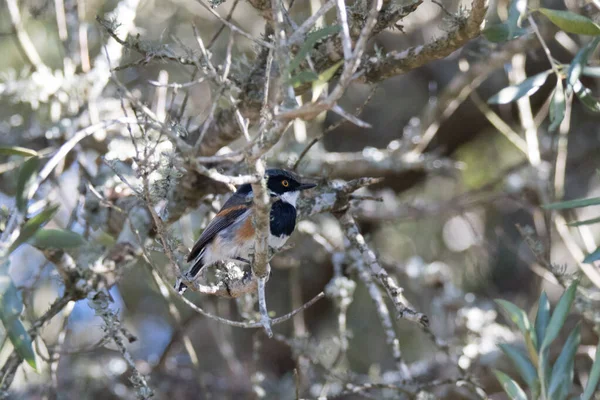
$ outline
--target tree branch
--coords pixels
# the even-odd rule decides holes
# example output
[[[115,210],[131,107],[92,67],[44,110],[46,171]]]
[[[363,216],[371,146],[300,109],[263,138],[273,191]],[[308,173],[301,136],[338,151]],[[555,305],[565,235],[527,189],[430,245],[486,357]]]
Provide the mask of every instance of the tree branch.
[[[451,54],[463,46],[469,41],[477,37],[481,32],[488,5],[488,0],[472,0],[471,9],[469,16],[459,23],[454,31],[450,32],[446,36],[427,44],[414,47],[401,51],[392,51],[382,58],[368,56],[363,59],[365,74],[362,80],[368,82],[377,82],[389,78],[393,76],[400,75],[424,65],[432,61],[444,58]]]

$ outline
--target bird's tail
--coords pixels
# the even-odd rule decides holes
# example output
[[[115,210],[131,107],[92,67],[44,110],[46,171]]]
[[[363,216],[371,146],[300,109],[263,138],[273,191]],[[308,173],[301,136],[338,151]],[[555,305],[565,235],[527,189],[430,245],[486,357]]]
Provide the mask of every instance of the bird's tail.
[[[198,258],[192,267],[185,275],[188,281],[193,281],[198,275],[204,265],[201,258]],[[178,278],[174,286],[175,290],[182,296],[187,289],[187,285],[183,282],[181,278]]]
[[[175,290],[182,296],[187,289],[187,285],[186,285],[182,282],[181,278],[177,278],[176,282],[174,286]]]

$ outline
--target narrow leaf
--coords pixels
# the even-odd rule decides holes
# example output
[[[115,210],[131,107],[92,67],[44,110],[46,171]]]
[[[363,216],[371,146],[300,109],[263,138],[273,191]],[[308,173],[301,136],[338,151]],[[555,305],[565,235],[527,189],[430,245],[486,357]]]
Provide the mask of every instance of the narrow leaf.
[[[584,258],[583,263],[587,263],[585,264],[592,263],[600,259],[600,248],[597,248],[595,251],[589,254]]]
[[[574,359],[581,340],[581,329],[580,324],[577,324],[567,339],[563,347],[559,356],[554,365],[549,383],[548,396],[551,399],[557,399],[566,398],[566,394],[568,394],[573,380],[573,373]]]
[[[576,226],[589,225],[597,223],[600,223],[600,217],[596,218],[594,218],[586,220],[580,221],[571,222],[566,225],[570,226]]]
[[[539,351],[542,342],[545,336],[545,332],[549,322],[550,318],[550,304],[547,297],[546,293],[542,292],[539,300],[537,313],[535,323],[535,327],[536,335],[538,340],[538,344],[537,348]]]
[[[553,210],[578,208],[596,205],[600,204],[600,197],[595,198],[578,199],[560,202],[548,204],[543,205],[543,208],[548,209],[555,209]]]
[[[28,189],[31,184],[34,180],[37,171],[39,166],[39,157],[31,157],[23,163],[20,169],[17,181],[16,190],[16,203],[17,209],[21,212],[26,212],[27,204],[29,200],[27,197]]]
[[[540,386],[542,394],[542,398],[546,398],[546,396],[548,385],[549,380],[550,382],[551,368],[549,362],[549,349],[541,347],[539,352],[538,371],[538,376],[540,380]]]
[[[20,316],[23,310],[23,304],[22,299],[10,276],[6,275],[0,277],[0,319],[8,321]]]
[[[58,210],[59,206],[50,206],[38,214],[27,221],[23,226],[20,233],[15,242],[10,245],[8,252],[9,254],[13,251],[23,243],[27,241],[46,223],[51,220],[54,215]]]
[[[38,248],[50,248],[65,249],[78,247],[84,244],[85,242],[84,238],[79,234],[74,232],[60,229],[39,229],[30,240],[29,243]]]
[[[570,285],[560,298],[547,327],[545,336],[542,342],[542,349],[547,347],[555,340],[563,326],[575,297],[578,284],[577,280]]]
[[[594,97],[590,89],[586,88],[581,82],[582,81],[577,81],[573,87],[573,91],[574,91],[577,97],[587,109],[595,113],[600,113],[600,101]]]
[[[506,104],[517,100],[523,97],[532,95],[546,82],[548,75],[553,71],[549,70],[544,72],[543,72],[526,79],[518,85],[511,85],[501,90],[496,94],[488,99],[488,103],[493,104]]]
[[[564,31],[568,33],[587,35],[600,35],[600,27],[587,17],[568,11],[555,10],[544,8],[540,8],[536,9],[547,17],[554,24]]]
[[[501,43],[522,36],[528,32],[528,30],[523,28],[516,28],[511,34],[509,26],[505,23],[498,23],[486,27],[482,32],[482,33],[487,40],[494,43]]]
[[[7,323],[7,321],[3,321],[7,334],[15,349],[18,355],[28,363],[32,368],[37,369],[36,364],[35,355],[32,344],[32,339],[19,319],[15,319]]]
[[[552,132],[556,130],[560,125],[565,117],[566,109],[565,94],[562,81],[559,77],[554,91],[552,97],[549,109],[549,115],[551,123],[549,127],[549,131]]]
[[[574,90],[575,86],[578,81],[585,67],[590,56],[596,48],[600,42],[600,37],[594,39],[586,45],[581,48],[573,59],[569,66],[567,74],[567,95],[570,96],[572,90]]]
[[[312,97],[314,101],[319,98],[325,86],[332,78],[343,63],[343,59],[330,67],[320,74],[319,73],[318,79],[313,82],[312,89],[313,93]]]
[[[534,362],[537,362],[537,339],[536,334],[532,326],[526,313],[521,309],[512,303],[504,300],[496,299],[496,303],[500,305],[505,311],[506,315],[517,325],[524,337],[526,346],[530,357]]]
[[[514,34],[520,27],[522,19],[527,10],[527,0],[513,0],[510,5],[508,17],[507,21],[509,37],[512,37]]]
[[[519,385],[506,374],[498,370],[494,370],[494,373],[501,384],[504,390],[512,400],[528,400],[524,392]]]
[[[0,154],[5,155],[13,155],[29,157],[32,156],[36,156],[39,154],[35,151],[27,148],[15,146],[0,146]]]
[[[600,379],[600,341],[597,345],[596,349],[594,362],[590,371],[589,378],[585,388],[584,392],[581,397],[581,400],[591,400]]]
[[[297,69],[318,41],[341,31],[341,26],[337,25],[332,26],[327,26],[321,29],[314,31],[307,35],[306,39],[304,43],[296,55],[290,63],[289,62],[288,68],[290,73]]]
[[[588,65],[584,66],[582,71],[582,75],[596,78],[600,78],[600,67],[594,66],[586,66]]]
[[[296,88],[302,85],[302,84],[312,82],[318,79],[318,75],[315,73],[309,70],[304,70],[306,71],[302,71],[290,78],[290,82],[289,83],[295,88]]]
[[[106,232],[100,231],[94,238],[94,242],[106,247],[111,247],[116,243],[116,239],[112,236]]]
[[[537,373],[535,368],[529,359],[520,351],[515,347],[508,344],[500,344],[499,346],[500,348],[512,362],[515,366],[518,372],[523,379],[532,390],[536,388],[537,382]]]
[[[487,40],[494,43],[499,43],[504,42],[508,40],[509,30],[508,25],[501,23],[486,26],[482,33]]]

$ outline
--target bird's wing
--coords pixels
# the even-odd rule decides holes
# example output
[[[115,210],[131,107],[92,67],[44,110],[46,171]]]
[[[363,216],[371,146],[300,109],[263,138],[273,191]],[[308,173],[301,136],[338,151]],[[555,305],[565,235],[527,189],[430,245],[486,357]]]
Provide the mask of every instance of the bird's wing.
[[[187,259],[188,262],[192,261],[199,255],[202,250],[215,236],[219,232],[234,223],[243,213],[247,211],[252,203],[252,199],[251,195],[242,195],[235,193],[223,206],[222,208],[212,220],[196,242],[193,247]]]

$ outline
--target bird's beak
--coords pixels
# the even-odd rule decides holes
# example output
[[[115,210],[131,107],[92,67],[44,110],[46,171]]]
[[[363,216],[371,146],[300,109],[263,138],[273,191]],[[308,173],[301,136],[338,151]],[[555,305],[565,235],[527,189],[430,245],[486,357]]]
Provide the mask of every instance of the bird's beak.
[[[305,190],[313,188],[317,186],[316,184],[312,183],[303,183],[297,187],[297,190]]]

